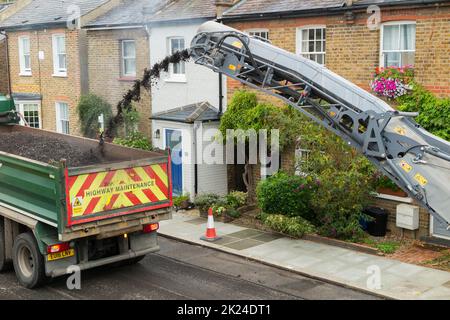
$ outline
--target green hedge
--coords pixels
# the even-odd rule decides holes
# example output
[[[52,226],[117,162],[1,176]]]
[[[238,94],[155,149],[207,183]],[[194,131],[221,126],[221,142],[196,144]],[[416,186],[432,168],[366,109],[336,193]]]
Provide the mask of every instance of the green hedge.
[[[415,112],[419,112],[419,116],[415,119],[424,129],[450,142],[450,98],[439,98],[418,84],[413,84],[413,90],[411,94],[405,95],[398,98],[397,100],[400,104],[399,109],[403,111]]]
[[[313,213],[311,209],[310,201],[313,193],[316,191],[317,187],[315,180],[310,177],[293,176],[282,172],[280,172],[260,182],[256,188],[258,205],[264,213],[271,214],[280,214],[292,217],[299,216],[309,220],[313,218]]]

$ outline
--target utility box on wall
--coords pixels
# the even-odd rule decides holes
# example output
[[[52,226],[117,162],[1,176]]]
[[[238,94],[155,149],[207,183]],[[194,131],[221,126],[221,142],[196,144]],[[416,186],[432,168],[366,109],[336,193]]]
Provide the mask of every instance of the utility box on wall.
[[[419,207],[406,204],[399,204],[398,206],[397,204],[396,217],[396,226],[402,228],[410,230],[417,230],[419,227]]]

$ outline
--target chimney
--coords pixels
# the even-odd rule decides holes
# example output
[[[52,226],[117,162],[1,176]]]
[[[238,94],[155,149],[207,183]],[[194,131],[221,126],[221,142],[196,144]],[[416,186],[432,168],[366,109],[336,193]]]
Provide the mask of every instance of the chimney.
[[[217,18],[221,18],[223,14],[224,10],[225,11],[232,6],[239,0],[215,0],[216,10],[216,16]]]

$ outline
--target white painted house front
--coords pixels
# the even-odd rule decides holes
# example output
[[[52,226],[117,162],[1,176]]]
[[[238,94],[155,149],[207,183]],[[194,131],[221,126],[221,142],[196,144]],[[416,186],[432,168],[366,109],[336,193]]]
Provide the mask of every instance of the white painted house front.
[[[219,111],[220,104],[219,75],[203,67],[196,65],[192,62],[182,63],[171,65],[167,74],[163,74],[157,85],[152,88],[152,141],[154,146],[160,148],[170,147],[173,151],[173,160],[177,162],[179,153],[181,157],[181,164],[174,162],[172,166],[174,190],[174,194],[189,193],[191,199],[197,194],[211,192],[225,195],[227,191],[227,167],[223,160],[223,148],[215,148],[214,159],[222,158],[214,164],[199,163],[205,150],[211,149],[213,134],[210,129],[218,128],[220,116]],[[201,12],[196,11],[195,15],[202,15],[191,18],[189,8],[183,8],[184,3],[189,6],[189,1],[179,1],[174,3],[181,8],[169,7],[165,12],[165,8],[153,17],[148,29],[150,36],[150,57],[151,65],[160,61],[175,51],[188,48],[200,25],[204,22],[215,18],[215,6],[210,6]],[[226,82],[223,78],[222,85],[222,104],[224,109],[226,102]],[[202,147],[201,138],[204,142]]]

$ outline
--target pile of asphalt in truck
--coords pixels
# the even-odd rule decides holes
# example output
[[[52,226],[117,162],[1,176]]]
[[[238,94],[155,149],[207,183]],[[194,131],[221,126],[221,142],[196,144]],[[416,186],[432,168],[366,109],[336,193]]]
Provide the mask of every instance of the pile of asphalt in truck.
[[[56,136],[47,136],[38,132],[34,133],[26,132],[1,132],[0,147],[0,151],[54,165],[58,163],[61,159],[66,159],[68,166],[74,167],[90,165],[104,162],[104,157],[100,152],[98,148],[91,148],[87,150],[83,149],[79,146],[71,144]]]

